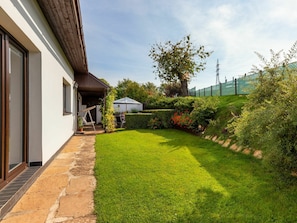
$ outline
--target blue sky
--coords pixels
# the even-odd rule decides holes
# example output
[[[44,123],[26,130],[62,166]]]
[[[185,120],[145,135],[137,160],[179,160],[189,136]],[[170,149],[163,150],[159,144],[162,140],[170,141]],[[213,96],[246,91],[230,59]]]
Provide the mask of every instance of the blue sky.
[[[159,86],[160,82],[153,72],[153,61],[148,55],[153,43],[164,43],[169,40],[177,42],[190,33],[192,41],[197,47],[204,45],[207,51],[215,51],[207,60],[206,69],[190,81],[189,87],[203,88],[216,84],[216,66],[218,58],[220,66],[220,81],[231,80],[249,72],[253,65],[259,65],[260,61],[254,52],[258,52],[270,60],[270,48],[276,52],[280,50],[288,51],[297,39],[297,0],[208,0],[112,0],[80,0],[89,71],[98,77],[106,79],[112,86],[116,86],[118,82],[125,78],[141,83],[152,82]]]

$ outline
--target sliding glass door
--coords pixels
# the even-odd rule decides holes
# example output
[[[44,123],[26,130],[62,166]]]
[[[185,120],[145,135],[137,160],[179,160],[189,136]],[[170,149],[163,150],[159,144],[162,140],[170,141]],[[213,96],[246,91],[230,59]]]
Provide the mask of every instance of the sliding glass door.
[[[26,151],[27,151],[26,138],[27,103],[26,70],[26,53],[22,47],[10,36],[6,33],[0,30],[1,44],[0,43],[1,51],[1,64],[0,93],[1,91],[0,100],[0,113],[1,117],[0,122],[1,140],[0,163],[0,188],[6,184],[23,170],[24,170],[27,164]]]

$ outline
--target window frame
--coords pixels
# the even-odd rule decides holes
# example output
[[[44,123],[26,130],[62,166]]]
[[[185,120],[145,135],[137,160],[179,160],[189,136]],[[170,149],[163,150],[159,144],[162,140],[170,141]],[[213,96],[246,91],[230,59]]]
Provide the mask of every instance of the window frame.
[[[68,115],[72,114],[71,105],[71,86],[68,81],[63,78],[62,90],[63,100],[63,115]]]

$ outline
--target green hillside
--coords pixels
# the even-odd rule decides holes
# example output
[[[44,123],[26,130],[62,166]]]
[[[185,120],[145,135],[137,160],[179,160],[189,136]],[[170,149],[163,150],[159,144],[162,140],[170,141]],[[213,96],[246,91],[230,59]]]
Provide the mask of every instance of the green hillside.
[[[227,130],[227,126],[228,122],[230,122],[234,116],[234,115],[237,116],[241,114],[242,107],[245,103],[248,100],[246,95],[231,95],[229,96],[224,96],[218,97],[219,101],[219,107],[214,120],[213,120],[207,128],[205,132],[206,135],[214,135],[218,136],[222,138],[227,138],[231,137]]]

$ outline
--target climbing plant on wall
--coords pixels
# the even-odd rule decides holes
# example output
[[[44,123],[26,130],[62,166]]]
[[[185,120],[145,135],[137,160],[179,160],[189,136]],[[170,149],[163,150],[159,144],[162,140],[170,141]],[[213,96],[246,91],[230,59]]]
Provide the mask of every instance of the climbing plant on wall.
[[[110,133],[115,131],[114,113],[114,109],[113,104],[115,97],[116,91],[114,88],[110,88],[108,93],[105,99],[105,103],[103,107],[103,125],[106,132]]]

